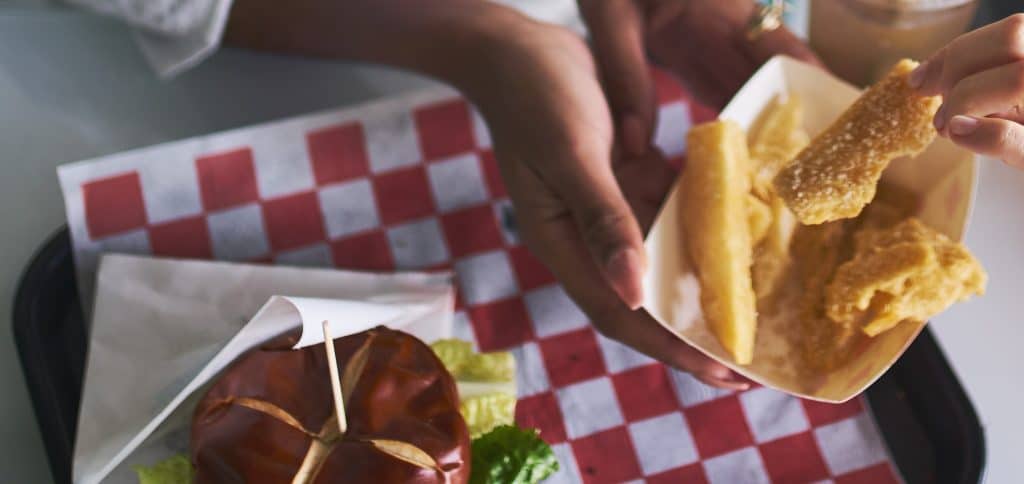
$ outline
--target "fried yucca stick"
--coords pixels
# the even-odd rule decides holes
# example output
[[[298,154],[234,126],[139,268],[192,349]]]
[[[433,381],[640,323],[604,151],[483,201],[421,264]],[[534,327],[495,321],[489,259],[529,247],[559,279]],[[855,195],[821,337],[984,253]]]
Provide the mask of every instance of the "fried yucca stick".
[[[793,215],[779,198],[773,196],[769,202],[770,222],[762,238],[756,239],[751,270],[754,290],[757,297],[757,307],[759,314],[774,311],[773,303],[778,290],[783,285],[791,260],[789,253],[790,241],[797,223]]]
[[[752,246],[748,215],[750,180],[749,173],[750,161],[744,132],[737,124],[727,121],[717,121],[694,127],[688,134],[688,162],[682,176],[680,199],[686,245],[701,284],[700,298],[705,320],[722,345],[738,364],[748,364],[752,361],[756,328],[756,311],[750,271]]]
[[[748,143],[752,164],[752,192],[766,202],[775,197],[771,182],[779,170],[799,153],[809,143],[809,137],[803,129],[803,111],[801,99],[795,95],[791,94],[783,99],[780,95],[775,96],[769,105],[762,111],[748,133]]]
[[[773,223],[773,217],[772,208],[767,204],[752,194],[747,194],[748,208],[747,212],[748,218],[748,224],[751,236],[752,245],[757,245],[766,237]]]
[[[773,182],[775,190],[803,224],[815,224],[856,216],[874,197],[879,178],[890,161],[898,157],[915,155],[928,146],[935,137],[932,118],[941,102],[939,97],[921,97],[907,83],[908,74],[918,65],[912,60],[902,60],[881,80],[866,91],[830,126],[812,140],[810,144],[777,174]]]
[[[785,96],[777,95],[760,114],[748,133],[748,142],[752,165],[752,199],[763,201],[768,212],[768,226],[763,229],[758,225],[751,224],[754,244],[752,271],[753,285],[757,299],[758,312],[766,313],[774,310],[773,303],[777,290],[782,284],[790,262],[788,251],[789,241],[795,226],[795,219],[783,202],[775,195],[772,180],[780,168],[788,162],[808,144],[808,137],[803,128],[803,104],[798,96],[792,94]]]

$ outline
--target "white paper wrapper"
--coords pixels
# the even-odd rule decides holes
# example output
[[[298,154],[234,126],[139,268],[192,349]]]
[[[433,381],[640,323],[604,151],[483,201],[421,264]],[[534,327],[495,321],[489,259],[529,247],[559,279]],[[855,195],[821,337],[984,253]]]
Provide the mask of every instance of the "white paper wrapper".
[[[130,466],[147,464],[186,450],[191,413],[201,389],[240,354],[270,338],[301,325],[303,329],[297,348],[324,342],[320,323],[329,320],[333,336],[340,337],[382,325],[406,331],[427,342],[451,336],[454,294],[450,274],[405,273],[385,275],[321,269],[311,269],[106,255],[101,259],[73,466],[73,478],[75,483],[136,482]]]
[[[672,189],[645,242],[650,269],[645,279],[645,307],[655,318],[685,341],[753,381],[801,397],[830,402],[843,402],[862,392],[893,364],[922,329],[923,324],[904,323],[870,340],[866,348],[847,363],[828,373],[809,374],[799,367],[799,352],[782,333],[782,325],[759,319],[754,359],[750,365],[741,366],[734,363],[703,320],[699,302],[699,283],[688,266],[680,225],[677,189]],[[976,170],[974,155],[940,138],[916,158],[895,160],[883,175],[883,180],[909,190],[918,196],[921,204],[917,216],[925,223],[956,240],[961,238],[965,230],[975,186]],[[748,128],[776,95],[796,94],[803,100],[805,129],[812,136],[826,127],[859,96],[858,90],[822,70],[785,57],[776,57],[764,65],[731,100],[719,116]]]

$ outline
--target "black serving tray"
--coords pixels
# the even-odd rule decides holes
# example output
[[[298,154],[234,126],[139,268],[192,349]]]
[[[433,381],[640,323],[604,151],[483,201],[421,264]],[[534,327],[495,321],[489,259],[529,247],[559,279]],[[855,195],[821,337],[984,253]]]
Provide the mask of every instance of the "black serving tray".
[[[13,317],[14,336],[55,482],[71,483],[71,465],[83,376],[88,332],[79,302],[68,231],[62,228],[41,248],[25,270],[16,294]],[[867,399],[897,465],[907,483],[976,483],[981,480],[985,454],[983,432],[973,407],[927,327],[897,363],[867,391]]]

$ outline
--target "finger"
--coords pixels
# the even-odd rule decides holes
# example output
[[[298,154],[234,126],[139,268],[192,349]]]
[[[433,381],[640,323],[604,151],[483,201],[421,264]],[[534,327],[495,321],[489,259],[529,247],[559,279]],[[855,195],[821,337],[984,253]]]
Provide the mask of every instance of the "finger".
[[[960,115],[953,117],[949,124],[949,134],[951,139],[959,145],[983,155],[997,158],[1016,168],[1024,168],[1024,125],[1008,120],[993,118],[980,118]]]
[[[742,390],[750,386],[729,369],[687,344],[659,323],[645,310],[632,311],[616,297],[611,287],[600,279],[600,271],[592,259],[587,256],[583,240],[569,215],[553,218],[541,219],[530,213],[530,204],[525,204],[519,218],[532,222],[523,224],[522,236],[562,283],[568,293],[580,306],[601,333],[670,366],[690,373],[707,384],[717,387]],[[539,224],[531,221],[542,220]]]
[[[987,117],[1003,119],[1019,123],[1024,123],[1024,104],[1017,104],[1005,110],[987,116]],[[1024,103],[1023,99],[1021,103]]]
[[[538,171],[543,181],[568,209],[584,242],[583,246],[600,267],[603,276],[630,308],[638,308],[642,303],[642,279],[646,266],[642,232],[613,174],[610,159],[610,143],[596,141],[587,135],[581,135],[581,139],[555,149],[552,162],[531,163]],[[546,217],[565,215],[548,213]]]
[[[496,143],[495,147],[502,175],[519,210],[530,206],[530,223],[567,218],[574,222],[576,230],[584,242],[579,246],[600,269],[599,279],[604,279],[628,307],[637,308],[643,303],[642,279],[646,266],[642,233],[614,176],[610,161],[611,139],[596,139],[588,130],[569,141],[553,141],[548,154],[542,159],[533,159],[528,163],[511,159],[517,148],[504,149]]]
[[[675,182],[678,172],[672,168],[658,148],[654,147],[647,156],[616,165],[615,176],[643,233],[648,232],[669,191]]]
[[[741,51],[735,38],[735,26],[743,21],[744,11],[714,2],[648,2],[646,44],[649,53],[654,61],[672,72],[699,102],[715,109],[721,109],[752,72],[746,54]],[[708,52],[714,52],[714,62],[708,62]]]
[[[962,35],[957,38],[918,68],[911,77],[912,85],[917,83],[920,93],[928,95],[935,95],[948,91],[961,79],[977,72],[993,68],[1003,64],[1024,60],[1024,14],[1014,14],[1000,21]]]
[[[982,117],[1010,110],[1024,99],[1024,61],[1018,61],[970,75],[959,81],[944,98],[943,104],[935,115],[935,128],[941,132],[950,118],[957,115],[965,115]]]
[[[655,94],[649,72],[643,41],[643,29],[642,14],[633,0],[584,0],[579,2],[581,12],[589,28],[593,47],[600,69],[606,95],[615,118],[622,146],[627,155],[635,157],[644,155],[649,145],[656,121]]]

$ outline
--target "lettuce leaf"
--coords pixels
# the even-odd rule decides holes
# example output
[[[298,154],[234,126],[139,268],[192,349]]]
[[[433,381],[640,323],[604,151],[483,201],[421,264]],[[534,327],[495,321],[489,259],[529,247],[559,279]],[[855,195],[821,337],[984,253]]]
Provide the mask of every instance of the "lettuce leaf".
[[[514,381],[515,377],[515,361],[513,355],[509,352],[475,353],[470,342],[454,339],[442,339],[431,344],[432,349],[456,380],[465,381],[495,382]]]
[[[499,392],[461,398],[460,405],[460,411],[467,424],[471,438],[476,438],[500,425],[509,425],[514,422],[515,408],[517,401],[514,395]]]
[[[472,441],[472,459],[470,484],[537,484],[558,470],[559,465],[551,447],[540,438],[536,430],[526,430],[504,424]]]
[[[194,475],[192,465],[187,456],[183,454],[178,454],[155,464],[151,466],[136,466],[132,469],[136,471],[140,484],[192,484]]]
[[[455,379],[460,400],[460,412],[465,420],[469,429],[471,438],[477,437],[500,425],[510,425],[514,424],[516,398],[515,359],[510,352],[475,353],[470,342],[453,339],[446,339],[434,342],[431,347],[442,362]]]

